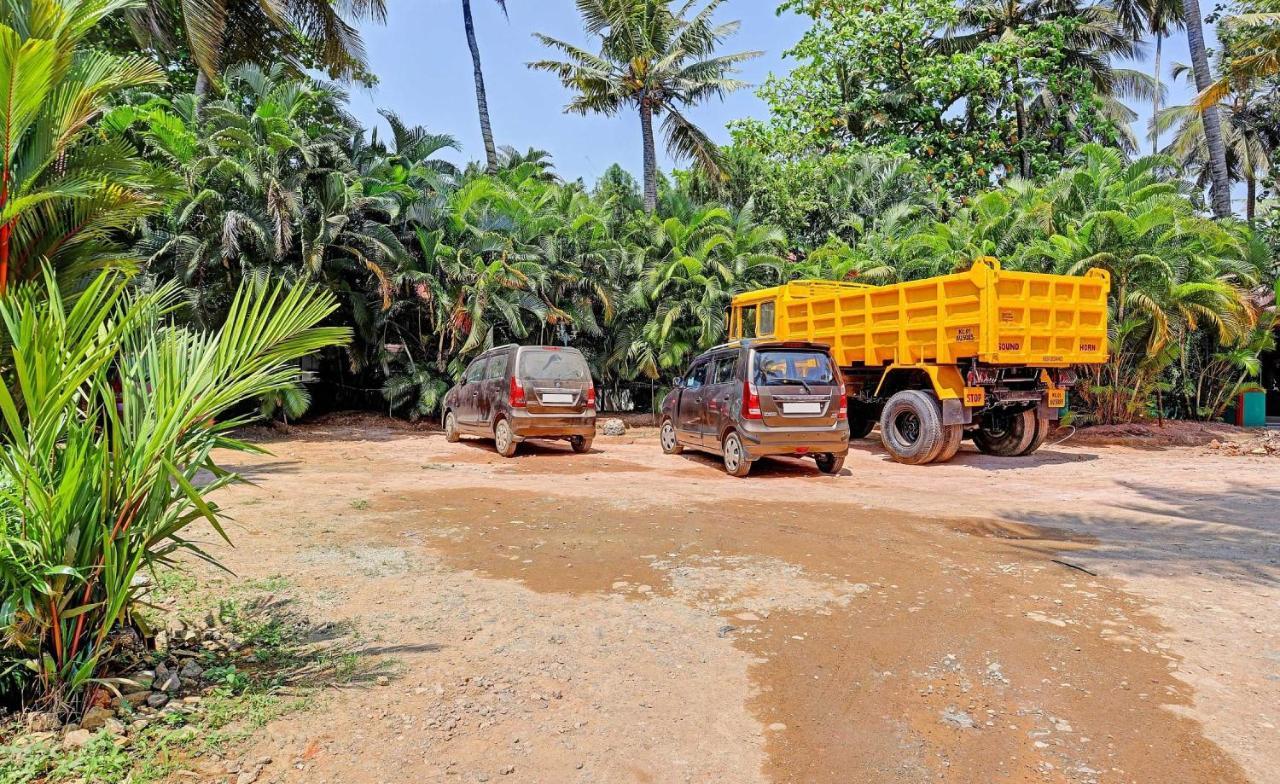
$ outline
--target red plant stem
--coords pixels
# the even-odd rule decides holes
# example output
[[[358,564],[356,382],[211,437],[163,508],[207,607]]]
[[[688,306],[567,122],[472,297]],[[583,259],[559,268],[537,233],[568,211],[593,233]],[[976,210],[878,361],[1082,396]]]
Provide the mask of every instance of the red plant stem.
[[[52,619],[56,659],[59,668],[61,668],[63,661],[62,639],[59,616],[54,598],[50,596],[49,601]]]
[[[121,511],[113,527],[108,547],[121,534],[125,532],[136,518],[138,508],[143,500],[140,498],[129,503]],[[82,604],[87,604],[98,576],[101,572],[105,555],[100,555],[94,570],[94,575],[86,582]],[[75,632],[70,653],[72,658],[78,654],[84,625],[87,613],[82,613],[77,620]]]
[[[0,295],[7,291],[7,283],[9,268],[11,226],[6,223],[0,230]],[[0,193],[0,211],[7,202],[7,183]]]
[[[71,652],[72,659],[78,652],[82,633],[87,613],[81,613],[77,619],[75,632],[73,638]],[[95,572],[95,577],[90,580],[86,581],[85,589],[82,598],[82,605],[87,605],[91,595],[94,581],[97,572]]]

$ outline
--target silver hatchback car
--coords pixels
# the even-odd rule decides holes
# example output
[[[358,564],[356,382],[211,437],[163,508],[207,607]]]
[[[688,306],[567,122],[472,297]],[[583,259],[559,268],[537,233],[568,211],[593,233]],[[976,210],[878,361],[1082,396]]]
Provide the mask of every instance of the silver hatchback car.
[[[659,441],[665,454],[677,454],[687,447],[721,455],[727,472],[736,477],[748,476],[754,461],[769,455],[813,456],[821,473],[839,474],[848,451],[849,435],[844,381],[827,348],[818,343],[745,340],[713,348],[696,358],[663,402]]]

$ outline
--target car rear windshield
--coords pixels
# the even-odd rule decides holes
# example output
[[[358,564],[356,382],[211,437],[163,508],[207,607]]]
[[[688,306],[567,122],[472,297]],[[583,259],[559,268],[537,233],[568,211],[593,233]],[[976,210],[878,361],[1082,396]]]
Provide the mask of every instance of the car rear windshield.
[[[756,353],[754,381],[757,385],[771,386],[792,384],[831,385],[836,381],[835,371],[827,354],[811,351],[787,350],[764,350]]]
[[[532,379],[550,381],[585,381],[590,379],[590,373],[584,358],[576,352],[560,351],[544,349],[535,349],[522,352],[519,364],[519,376],[524,379]]]

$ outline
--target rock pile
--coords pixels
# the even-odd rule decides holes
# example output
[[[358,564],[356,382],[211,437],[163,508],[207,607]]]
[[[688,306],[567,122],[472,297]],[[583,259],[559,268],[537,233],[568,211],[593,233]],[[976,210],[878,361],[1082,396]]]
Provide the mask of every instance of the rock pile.
[[[1214,453],[1231,456],[1280,457],[1280,432],[1270,431],[1257,436],[1245,439],[1235,439],[1227,441],[1214,440],[1208,444],[1208,449]]]
[[[211,690],[201,659],[232,654],[242,643],[211,614],[193,628],[181,622],[176,622],[157,634],[155,654],[135,662],[132,669],[127,669],[107,679],[116,691],[104,687],[93,696],[79,721],[63,725],[53,713],[29,713],[26,718],[28,733],[21,739],[24,744],[59,738],[65,748],[79,748],[89,743],[98,733],[105,731],[120,745],[128,745],[128,736],[171,714],[193,715],[203,712],[203,700]]]

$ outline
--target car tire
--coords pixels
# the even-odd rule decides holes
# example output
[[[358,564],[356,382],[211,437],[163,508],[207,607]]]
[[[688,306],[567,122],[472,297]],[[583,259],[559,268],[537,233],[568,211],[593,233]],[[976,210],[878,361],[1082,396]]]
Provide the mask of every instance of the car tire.
[[[679,444],[677,435],[672,420],[668,418],[663,420],[659,433],[660,445],[664,454],[671,455],[680,455],[684,450],[683,446]]]
[[[588,453],[592,447],[593,439],[582,436],[572,436],[569,440],[572,449],[575,453],[582,454]]]
[[[846,454],[825,453],[821,453],[814,456],[818,470],[824,475],[835,476],[840,474],[844,466]]]
[[[948,462],[955,457],[959,450],[964,436],[964,425],[944,425],[944,437],[938,453],[931,462],[938,463]]]
[[[752,462],[748,459],[740,437],[735,431],[730,431],[724,438],[722,444],[722,457],[725,469],[729,475],[740,478],[748,476],[752,467]]]
[[[920,390],[903,390],[893,395],[885,405],[880,421],[882,443],[894,461],[910,465],[921,465],[929,462],[936,457],[942,445],[944,434],[941,406],[930,394]]]
[[[980,452],[988,455],[1006,457],[1020,456],[1030,448],[1037,435],[1037,418],[1035,410],[1028,409],[1011,413],[995,413],[984,416],[983,421],[972,439]]]
[[[448,411],[445,416],[444,425],[444,430],[446,441],[450,443],[456,443],[460,441],[460,433],[457,426],[456,414],[452,411]]]
[[[518,447],[518,443],[515,438],[509,422],[505,418],[499,420],[495,425],[494,431],[495,449],[503,457],[512,457],[516,454]]]
[[[1035,453],[1042,446],[1046,440],[1052,427],[1052,422],[1047,418],[1043,418],[1036,416],[1036,432],[1031,442],[1025,450],[1019,456],[1028,456]]]

